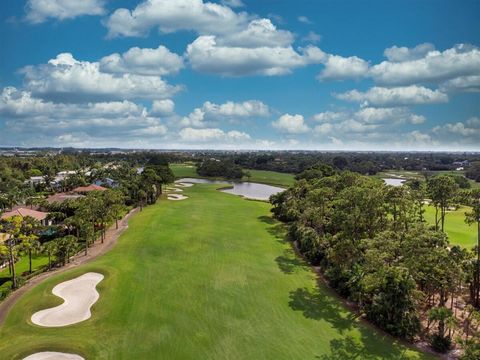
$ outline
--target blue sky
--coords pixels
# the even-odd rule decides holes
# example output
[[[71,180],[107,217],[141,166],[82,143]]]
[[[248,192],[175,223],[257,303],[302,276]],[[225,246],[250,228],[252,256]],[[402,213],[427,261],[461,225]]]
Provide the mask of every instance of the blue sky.
[[[480,150],[480,1],[333,1],[226,0],[215,2],[196,0],[82,0],[31,0],[27,1],[5,1],[0,4],[0,146],[46,146],[168,148],[377,150]]]

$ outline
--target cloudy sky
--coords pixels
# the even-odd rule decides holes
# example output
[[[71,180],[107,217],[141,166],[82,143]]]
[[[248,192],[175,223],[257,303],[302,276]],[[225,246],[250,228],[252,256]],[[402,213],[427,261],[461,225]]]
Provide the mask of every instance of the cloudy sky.
[[[375,150],[480,150],[480,0],[404,0],[400,1],[318,0],[151,0],[16,0],[0,1],[0,146],[48,146],[158,148]]]

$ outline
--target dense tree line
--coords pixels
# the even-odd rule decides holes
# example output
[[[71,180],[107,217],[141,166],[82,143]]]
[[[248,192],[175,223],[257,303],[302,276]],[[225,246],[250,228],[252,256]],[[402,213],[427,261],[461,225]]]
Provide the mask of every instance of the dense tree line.
[[[228,179],[241,179],[245,175],[242,169],[242,167],[229,160],[220,160],[211,158],[213,159],[207,159],[199,163],[197,167],[197,173],[202,176],[213,177],[220,177]]]
[[[473,207],[466,220],[478,225],[480,220],[480,193],[479,189],[459,191],[455,180],[448,176],[433,177],[427,182],[413,182],[406,186],[396,187],[387,186],[380,180],[347,171],[337,172],[327,166],[319,166],[298,175],[296,184],[284,192],[272,196],[272,212],[276,218],[288,224],[288,236],[300,253],[313,264],[321,267],[324,277],[337,292],[355,302],[362,313],[372,322],[393,335],[411,340],[426,333],[434,349],[444,351],[448,349],[455,334],[461,335],[460,341],[471,350],[480,347],[478,341],[480,281],[480,256],[478,247],[470,250],[450,245],[444,232],[445,212],[458,200]],[[464,296],[472,306],[460,323],[459,318],[454,316],[453,307]],[[437,212],[434,226],[427,225],[424,219],[425,201],[428,197]]]

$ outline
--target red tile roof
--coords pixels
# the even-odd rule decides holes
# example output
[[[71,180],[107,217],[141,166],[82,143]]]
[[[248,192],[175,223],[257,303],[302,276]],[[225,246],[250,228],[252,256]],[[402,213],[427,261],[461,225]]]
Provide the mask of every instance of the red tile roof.
[[[93,191],[103,191],[107,190],[107,189],[101,186],[95,185],[96,184],[92,184],[85,187],[78,187],[72,190],[72,192],[79,193],[83,193]]]
[[[25,208],[19,208],[8,212],[6,212],[1,215],[1,219],[6,219],[15,216],[19,216],[24,217],[29,216],[36,219],[36,220],[41,221],[45,219],[49,213],[29,209]]]
[[[58,193],[50,196],[46,199],[48,203],[52,203],[56,202],[61,203],[67,200],[72,200],[77,199],[83,197],[83,195],[79,195],[63,193]]]

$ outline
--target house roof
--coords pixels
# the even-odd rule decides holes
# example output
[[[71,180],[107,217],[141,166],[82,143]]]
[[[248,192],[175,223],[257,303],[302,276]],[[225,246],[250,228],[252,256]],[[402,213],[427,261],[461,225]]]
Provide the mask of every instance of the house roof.
[[[5,213],[1,215],[1,219],[6,219],[14,216],[18,216],[25,217],[29,216],[36,219],[36,220],[41,221],[45,219],[47,217],[48,213],[30,209],[20,207],[9,212],[5,212]]]
[[[95,185],[96,184],[92,184],[84,187],[78,187],[72,190],[72,192],[79,193],[83,193],[93,191],[103,191],[107,190],[107,189],[101,186]]]
[[[52,203],[56,202],[61,203],[68,200],[72,200],[77,199],[83,197],[83,195],[62,193],[58,193],[50,196],[46,199],[48,203]]]

